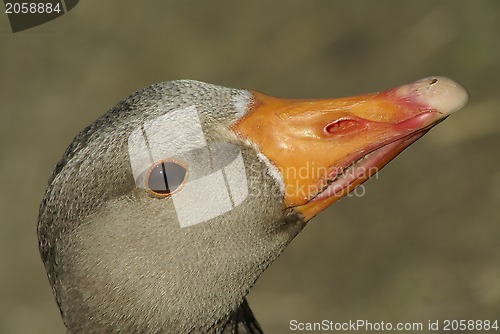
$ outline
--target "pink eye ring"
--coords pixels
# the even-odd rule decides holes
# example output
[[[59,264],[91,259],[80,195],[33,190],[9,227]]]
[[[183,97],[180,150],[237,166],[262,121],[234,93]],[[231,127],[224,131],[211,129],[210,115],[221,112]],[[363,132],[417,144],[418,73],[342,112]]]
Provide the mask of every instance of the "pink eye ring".
[[[148,189],[150,193],[158,197],[167,197],[179,191],[184,185],[187,179],[187,166],[179,161],[169,160],[159,160],[152,165],[147,174],[145,182],[146,189]]]

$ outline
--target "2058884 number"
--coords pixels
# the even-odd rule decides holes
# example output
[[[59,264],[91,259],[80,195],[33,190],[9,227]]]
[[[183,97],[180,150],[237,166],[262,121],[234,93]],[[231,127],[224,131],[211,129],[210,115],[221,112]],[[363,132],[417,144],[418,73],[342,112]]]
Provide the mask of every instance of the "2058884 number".
[[[59,13],[63,10],[60,7],[60,3],[54,4],[50,3],[36,2],[38,3],[32,2],[28,2],[24,3],[5,3],[5,13],[8,14],[43,14]]]
[[[444,325],[443,330],[448,331],[487,331],[492,330],[497,331],[499,328],[498,324],[498,320],[491,321],[489,320],[444,320]]]

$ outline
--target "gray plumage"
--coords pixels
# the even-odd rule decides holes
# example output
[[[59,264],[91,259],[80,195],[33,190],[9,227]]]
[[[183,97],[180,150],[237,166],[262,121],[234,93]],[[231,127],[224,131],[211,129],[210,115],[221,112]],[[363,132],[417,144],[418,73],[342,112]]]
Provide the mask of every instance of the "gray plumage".
[[[194,81],[174,81],[151,86],[131,95],[77,135],[54,170],[40,208],[38,226],[39,248],[64,321],[70,333],[261,333],[260,329],[245,301],[245,296],[258,277],[305,225],[297,215],[284,211],[279,185],[267,172],[267,166],[258,157],[254,148],[239,140],[228,128],[239,117],[234,101],[250,96],[247,91],[226,88]],[[247,198],[241,205],[207,222],[181,229],[174,218],[175,214],[171,198],[156,198],[135,185],[127,150],[127,139],[132,131],[143,123],[176,109],[196,105],[208,142],[228,142],[240,147],[246,166],[247,179],[251,181]]]

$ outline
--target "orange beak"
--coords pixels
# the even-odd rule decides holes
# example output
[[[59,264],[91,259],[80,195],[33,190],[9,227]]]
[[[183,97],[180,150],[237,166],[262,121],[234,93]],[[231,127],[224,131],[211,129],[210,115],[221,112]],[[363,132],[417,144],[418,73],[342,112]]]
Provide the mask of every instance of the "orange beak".
[[[249,110],[231,129],[240,137],[253,143],[260,151],[279,171],[283,180],[285,209],[295,209],[307,221],[334,202],[343,197],[378,171],[407,147],[422,136],[451,113],[463,107],[468,100],[468,96],[464,88],[450,79],[439,77],[432,77],[382,92],[337,99],[295,100],[270,97],[258,92],[253,92],[253,103]]]

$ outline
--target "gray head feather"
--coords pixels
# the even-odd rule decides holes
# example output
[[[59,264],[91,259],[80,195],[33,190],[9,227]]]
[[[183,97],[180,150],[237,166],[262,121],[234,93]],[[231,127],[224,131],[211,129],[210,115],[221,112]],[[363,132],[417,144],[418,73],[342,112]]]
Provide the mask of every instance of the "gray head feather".
[[[234,319],[242,309],[249,309],[243,299],[257,278],[305,225],[297,216],[284,213],[279,186],[267,172],[267,167],[258,157],[255,149],[238,140],[227,128],[242,115],[242,101],[249,103],[250,92],[221,87],[194,81],[174,81],[151,86],[131,95],[76,136],[55,169],[40,208],[38,230],[40,252],[65,323],[70,333],[175,333],[220,332],[241,322]],[[171,197],[158,198],[136,185],[131,168],[127,140],[132,131],[142,124],[170,112],[190,106],[196,106],[208,143],[227,142],[239,146],[246,167],[246,178],[250,180],[249,193],[241,205],[206,222],[185,228],[179,227]]]

